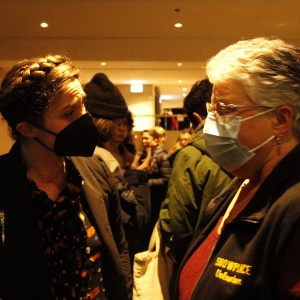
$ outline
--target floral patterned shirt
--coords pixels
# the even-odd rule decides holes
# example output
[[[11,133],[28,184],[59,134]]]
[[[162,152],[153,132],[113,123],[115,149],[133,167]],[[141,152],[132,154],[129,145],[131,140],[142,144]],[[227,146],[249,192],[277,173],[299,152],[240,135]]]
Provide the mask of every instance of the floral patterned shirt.
[[[34,202],[38,217],[38,226],[41,231],[45,257],[48,268],[49,285],[53,299],[66,300],[73,299],[86,300],[90,299],[99,300],[106,300],[105,291],[101,269],[101,261],[103,257],[103,251],[100,239],[93,226],[83,193],[82,188],[82,178],[70,160],[66,159],[67,179],[67,185],[61,192],[55,201],[49,199],[46,193],[42,191],[36,186],[35,182],[29,179],[32,193],[31,194]]]

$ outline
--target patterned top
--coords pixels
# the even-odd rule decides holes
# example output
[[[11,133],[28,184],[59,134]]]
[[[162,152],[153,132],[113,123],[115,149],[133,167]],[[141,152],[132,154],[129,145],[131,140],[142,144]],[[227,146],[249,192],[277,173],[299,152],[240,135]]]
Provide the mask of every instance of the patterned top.
[[[92,224],[89,211],[85,201],[82,189],[82,178],[70,160],[66,159],[67,179],[67,185],[59,195],[55,201],[49,199],[46,193],[38,189],[34,181],[29,179],[32,193],[31,195],[37,211],[38,219],[38,226],[41,231],[45,251],[44,253],[48,269],[49,285],[53,299],[66,300],[73,299],[88,300],[86,299],[102,300],[106,299],[101,270],[101,261],[103,254],[101,242]]]

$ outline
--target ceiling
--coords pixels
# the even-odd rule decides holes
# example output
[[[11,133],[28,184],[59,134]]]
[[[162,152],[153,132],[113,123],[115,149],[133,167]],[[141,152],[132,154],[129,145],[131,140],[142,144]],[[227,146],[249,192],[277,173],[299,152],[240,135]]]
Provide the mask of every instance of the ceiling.
[[[226,46],[240,39],[261,36],[276,36],[300,47],[300,0],[180,0],[46,0],[0,0],[0,77],[18,60],[51,53],[60,53],[68,55],[81,69],[81,79],[84,84],[97,72],[105,72],[115,84],[128,84],[136,80],[159,87],[162,99],[183,99],[184,87],[189,90],[192,84],[205,76],[205,63],[213,55]],[[49,27],[43,30],[39,25],[43,21],[49,23]],[[184,26],[178,29],[173,26],[180,21]],[[101,66],[100,62],[107,62],[106,66]],[[183,66],[178,66],[179,61]]]

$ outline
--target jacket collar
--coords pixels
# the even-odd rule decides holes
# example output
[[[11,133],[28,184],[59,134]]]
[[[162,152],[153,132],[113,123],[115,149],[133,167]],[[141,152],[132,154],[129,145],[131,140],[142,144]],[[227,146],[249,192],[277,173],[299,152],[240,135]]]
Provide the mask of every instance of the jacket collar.
[[[268,210],[271,205],[290,187],[294,185],[300,181],[300,145],[297,145],[275,168],[263,183],[262,185],[248,205],[242,213],[241,218],[251,219],[255,221],[260,221],[264,217]]]

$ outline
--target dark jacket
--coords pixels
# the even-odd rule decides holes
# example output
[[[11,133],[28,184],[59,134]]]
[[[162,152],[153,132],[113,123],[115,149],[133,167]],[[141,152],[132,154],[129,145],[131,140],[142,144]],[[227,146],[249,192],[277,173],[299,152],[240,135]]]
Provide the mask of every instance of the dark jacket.
[[[172,165],[172,171],[169,183],[167,195],[162,204],[159,219],[159,228],[164,244],[169,247],[178,260],[182,257],[192,239],[195,230],[202,220],[203,214],[209,201],[220,193],[231,181],[233,177],[227,173],[211,159],[207,152],[203,137],[203,123],[197,127],[197,131],[190,142],[184,147],[173,153],[169,158]]]
[[[149,177],[148,183],[150,187],[151,193],[151,205],[153,221],[155,222],[157,221],[161,205],[161,204],[165,197],[167,192],[168,184],[171,172],[171,167],[170,163],[168,159],[168,154],[166,150],[162,145],[158,145],[152,152],[152,158],[153,160],[151,173],[148,175]]]
[[[144,171],[127,169],[124,174],[124,176],[119,172],[112,173],[117,183],[121,201],[121,214],[122,222],[125,232],[126,238],[128,243],[131,264],[133,266],[134,254],[147,250],[149,242],[149,235],[151,232],[151,196],[149,187],[147,183],[148,177]]]
[[[109,151],[103,148],[96,147],[94,154],[99,155],[107,165],[115,179],[118,190],[120,194],[121,206],[121,218],[129,248],[130,259],[132,265],[135,253],[147,250],[149,242],[148,237],[151,230],[151,201],[150,190],[148,184],[148,175],[144,171],[133,169],[126,169],[124,175],[120,170],[119,164]]]
[[[5,244],[0,243],[0,297],[6,300],[15,299],[44,299],[50,299],[45,261],[42,252],[42,243],[34,207],[29,198],[30,192],[25,170],[22,165],[18,145],[15,144],[9,154],[4,155],[0,157],[0,210],[5,212]],[[131,285],[132,285],[128,252],[128,248],[121,222],[119,195],[115,187],[114,181],[104,163],[99,158],[91,157],[73,157],[72,161],[80,173],[84,180],[83,190],[88,204],[95,221],[95,228],[102,241],[107,252],[103,260],[103,276],[109,299],[130,299]]]
[[[279,297],[277,290],[280,285],[285,284],[282,280],[287,275],[294,274],[295,282],[299,282],[299,270],[297,266],[300,260],[299,251],[293,251],[293,262],[288,266],[283,264],[290,253],[285,252],[291,244],[300,239],[296,234],[299,230],[300,220],[300,146],[298,146],[282,160],[264,182],[246,207],[237,217],[225,224],[222,232],[212,252],[201,278],[196,285],[191,299],[229,300],[252,299],[258,300],[295,299],[286,293]],[[181,265],[180,270],[189,258],[215,226],[220,218],[224,213],[242,182],[240,179],[234,179],[222,194],[217,197],[208,205],[203,224],[198,227],[195,237],[186,254]],[[205,226],[206,220],[210,221]],[[289,269],[294,265],[294,270]],[[175,294],[173,299],[178,298]]]

